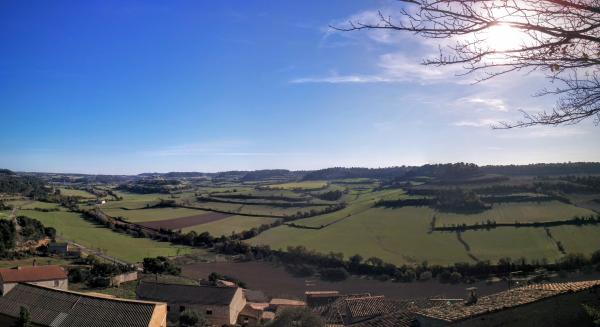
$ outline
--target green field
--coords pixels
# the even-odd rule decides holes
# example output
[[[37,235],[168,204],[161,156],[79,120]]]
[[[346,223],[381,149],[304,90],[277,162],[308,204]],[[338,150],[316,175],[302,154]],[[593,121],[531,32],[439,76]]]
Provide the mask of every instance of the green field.
[[[559,226],[550,228],[552,235],[556,240],[561,242],[568,253],[581,253],[589,255],[594,251],[600,249],[600,226],[596,225],[597,226]]]
[[[587,217],[595,214],[593,211],[557,201],[551,201],[549,202],[541,202],[537,203],[533,202],[495,204],[491,209],[480,213],[472,214],[436,213],[436,226],[450,225],[455,224],[472,224],[484,222],[488,220],[494,220],[498,223],[531,222],[539,222],[563,220],[567,220],[577,216],[583,216]]]
[[[61,195],[79,197],[87,199],[95,199],[96,197],[95,195],[88,192],[84,190],[73,189],[65,188],[59,188]]]
[[[131,222],[143,222],[167,220],[176,218],[194,216],[205,214],[208,212],[206,211],[182,208],[158,208],[134,210],[114,209],[108,209],[102,208],[103,212],[112,217],[122,217]]]
[[[75,242],[91,249],[100,250],[106,254],[128,262],[140,262],[144,257],[153,256],[171,256],[188,253],[196,250],[187,247],[177,246],[168,243],[155,241],[143,238],[134,238],[130,236],[112,231],[104,227],[97,225],[85,220],[76,213],[63,211],[55,212],[42,212],[31,210],[23,210],[18,213],[26,216],[40,220],[46,227],[54,227],[57,231],[57,238]]]
[[[363,206],[358,206],[359,201],[344,210],[355,210],[351,215],[331,225],[319,230],[302,229],[282,226],[267,231],[250,240],[250,243],[268,245],[276,249],[283,249],[291,245],[302,245],[322,253],[341,252],[347,257],[357,253],[364,257],[375,256],[395,264],[418,263],[424,260],[434,264],[451,264],[457,262],[474,262],[470,254],[481,260],[488,260],[494,262],[503,257],[535,259],[540,260],[544,258],[552,262],[561,256],[555,241],[548,237],[543,228],[523,227],[519,228],[507,227],[486,230],[462,232],[462,238],[470,249],[469,253],[453,232],[428,232],[433,215],[439,217],[440,213],[426,207],[407,207],[398,209],[368,208],[369,202],[362,199]],[[579,252],[588,254],[600,248],[600,226],[562,226],[550,228],[555,239],[562,242],[568,252]],[[317,227],[343,217],[347,213],[338,212],[331,214],[294,221],[295,224]],[[565,212],[586,213],[585,209],[574,207],[560,203],[547,203],[541,211],[548,218],[553,211],[559,218]],[[513,209],[503,208],[504,212],[527,213],[533,211],[516,202]],[[523,222],[529,217],[521,216]]]
[[[109,201],[102,206],[103,210],[105,208],[115,209],[116,208],[139,209],[154,205],[154,204],[158,203],[160,199],[169,199],[171,195],[165,194],[137,194],[122,192],[116,192],[117,195],[123,198],[123,200],[117,201]]]
[[[274,218],[239,216],[232,216],[224,219],[212,222],[194,226],[182,229],[182,232],[196,231],[197,233],[208,232],[214,236],[228,235],[252,229],[252,228],[257,227],[263,224],[269,224],[274,222],[279,219]]]
[[[432,213],[428,208],[407,207],[399,209],[387,209],[375,208],[359,213],[323,229],[317,230],[300,229],[283,226],[268,230],[250,240],[250,243],[269,245],[275,249],[284,249],[288,246],[302,245],[306,247],[323,253],[333,252],[342,252],[346,258],[355,254],[359,254],[365,258],[376,256],[388,262],[397,264],[412,263],[419,263],[426,259],[431,263],[448,264],[471,261],[463,247],[452,233],[444,233],[428,234],[429,225]]]
[[[489,230],[469,231],[462,233],[463,240],[468,244],[471,249],[471,253],[480,260],[489,260],[494,263],[503,257],[508,257],[515,259],[523,257],[529,259],[535,259],[539,260],[545,257],[550,263],[562,256],[555,243],[546,234],[544,228],[521,228],[505,227]]]
[[[298,207],[279,207],[267,205],[243,204],[224,203],[220,202],[202,201],[192,203],[193,207],[201,209],[216,210],[236,214],[268,215],[281,216],[292,215],[298,212],[307,212],[313,209],[318,211],[323,209],[323,206]]]
[[[294,221],[294,224],[311,227],[318,227],[322,225],[326,225],[331,223],[368,210],[374,205],[377,200],[382,199],[406,197],[403,190],[396,189],[394,190],[389,190],[357,194],[354,194],[352,201],[348,204],[346,208],[340,210],[332,213],[298,220]]]
[[[325,181],[304,181],[300,182],[293,182],[278,184],[272,184],[267,187],[274,189],[281,189],[286,190],[299,189],[303,190],[320,189],[326,187],[329,183]]]

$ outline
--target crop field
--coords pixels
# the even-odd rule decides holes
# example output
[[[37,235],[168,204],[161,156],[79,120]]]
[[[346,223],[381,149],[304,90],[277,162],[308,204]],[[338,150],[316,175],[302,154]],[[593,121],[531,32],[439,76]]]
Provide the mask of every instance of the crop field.
[[[594,251],[600,249],[600,226],[597,225],[593,226],[558,226],[549,228],[554,239],[561,242],[568,253],[582,253],[588,255]]]
[[[124,199],[120,201],[108,201],[106,204],[102,205],[102,208],[111,209],[117,208],[138,209],[144,208],[148,206],[151,206],[157,203],[162,199],[169,199],[170,195],[166,194],[135,194],[123,192],[115,192]]]
[[[456,262],[472,262],[476,259],[495,262],[503,257],[535,259],[540,260],[544,258],[552,262],[562,256],[555,242],[560,240],[568,252],[579,252],[588,254],[600,248],[600,226],[562,226],[550,228],[554,240],[549,237],[544,228],[522,227],[518,228],[506,227],[487,230],[462,232],[462,243],[455,232],[429,232],[430,224],[434,215],[439,218],[441,214],[427,207],[407,207],[396,209],[369,208],[371,202],[363,200],[361,207],[359,200],[347,208],[336,213],[293,221],[298,225],[317,227],[339,220],[321,229],[304,229],[282,226],[266,231],[249,241],[253,244],[269,245],[273,248],[284,249],[288,246],[304,245],[308,248],[322,253],[341,252],[347,257],[357,253],[366,258],[374,256],[395,264],[405,264],[418,263],[425,260],[437,264],[450,264]],[[538,212],[544,213],[547,219],[564,218],[563,213],[588,214],[588,210],[559,203],[548,203],[538,211],[525,207],[533,204],[512,203],[504,208],[506,216],[512,212],[524,214]],[[527,215],[514,216],[506,222],[514,222],[515,216],[523,221],[530,219]],[[473,219],[472,224],[482,220]],[[457,217],[468,217],[468,215],[457,215]]]
[[[157,229],[164,229],[175,230],[184,228],[218,221],[226,218],[232,215],[228,214],[213,212],[204,212],[204,213],[193,216],[182,217],[165,220],[145,222],[141,222],[140,224],[147,227]]]
[[[209,201],[200,201],[192,204],[194,208],[222,211],[234,214],[268,215],[281,216],[292,215],[298,212],[309,212],[311,209],[318,210],[324,209],[320,206],[300,207],[283,207],[267,205],[244,204],[215,202]]]
[[[427,208],[406,207],[399,209],[387,209],[373,208],[357,214],[320,230],[309,230],[282,226],[266,231],[249,241],[253,244],[269,245],[276,249],[284,249],[288,246],[302,245],[310,249],[325,253],[332,251],[343,253],[346,258],[357,253],[366,258],[373,256],[379,257],[385,261],[397,264],[410,263],[419,263],[425,260],[434,263],[447,264],[471,261],[463,247],[452,233],[428,233],[432,212]]]
[[[207,232],[214,236],[228,235],[252,229],[261,225],[272,223],[280,219],[275,218],[257,217],[241,216],[237,215],[227,217],[220,220],[190,227],[183,228],[182,232],[194,231],[198,233]]]
[[[405,197],[403,190],[385,190],[387,191],[372,192],[361,194],[355,194],[352,199],[353,201],[349,203],[347,207],[338,211],[331,213],[294,221],[294,224],[311,227],[317,227],[331,223],[368,210],[374,205],[377,200],[382,199]]]
[[[303,181],[301,182],[293,182],[278,184],[272,184],[267,187],[274,189],[294,190],[295,189],[303,190],[320,189],[326,187],[329,183],[325,181]]]
[[[147,222],[167,220],[184,217],[187,217],[201,215],[208,212],[204,211],[184,208],[156,208],[132,210],[116,209],[107,209],[103,207],[101,211],[112,217],[122,217],[127,221],[136,223],[141,222]]]
[[[83,198],[88,199],[94,199],[97,197],[96,196],[84,190],[73,189],[67,188],[59,188],[61,195],[70,196],[74,196]]]
[[[31,210],[23,210],[18,213],[26,216],[40,220],[46,227],[54,227],[57,231],[57,237],[63,239],[75,242],[91,249],[98,249],[110,256],[129,262],[140,262],[144,257],[155,256],[173,256],[199,250],[187,247],[179,246],[164,242],[159,242],[143,238],[134,238],[130,236],[112,231],[108,229],[85,220],[76,213],[63,211],[55,212],[42,212]]]
[[[467,231],[462,233],[462,238],[470,246],[470,253],[481,260],[489,260],[496,263],[501,257],[508,257],[515,259],[523,257],[529,259],[533,259],[540,260],[544,258],[552,262],[562,256],[553,240],[549,238],[543,228],[519,228],[507,227],[505,228],[498,228],[487,231],[483,230],[473,231]]]
[[[568,220],[577,216],[582,216],[587,217],[595,214],[593,211],[557,201],[551,201],[549,202],[538,202],[508,203],[494,204],[492,209],[479,213],[473,214],[463,214],[436,212],[436,226],[450,225],[455,224],[472,224],[484,222],[488,220],[492,220],[498,223],[531,222],[539,222],[563,220]]]

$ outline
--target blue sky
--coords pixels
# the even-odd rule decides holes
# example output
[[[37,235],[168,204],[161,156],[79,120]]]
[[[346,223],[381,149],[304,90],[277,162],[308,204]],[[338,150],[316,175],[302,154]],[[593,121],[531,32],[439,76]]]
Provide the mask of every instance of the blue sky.
[[[519,118],[518,109],[533,111],[551,107],[555,99],[530,97],[548,82],[538,75],[514,75],[471,86],[468,78],[455,78],[456,69],[442,70],[419,65],[422,58],[434,54],[437,45],[406,35],[383,32],[340,33],[329,30],[328,24],[342,24],[349,19],[370,20],[378,8],[394,13],[394,3],[384,1],[31,1],[0,1],[0,107],[2,122],[0,133],[0,167],[23,171],[102,173],[125,173],[276,168],[314,169],[332,166],[383,166],[464,161],[482,164],[581,161],[600,161],[599,128],[589,121],[576,126],[499,131],[488,128],[493,121]]]

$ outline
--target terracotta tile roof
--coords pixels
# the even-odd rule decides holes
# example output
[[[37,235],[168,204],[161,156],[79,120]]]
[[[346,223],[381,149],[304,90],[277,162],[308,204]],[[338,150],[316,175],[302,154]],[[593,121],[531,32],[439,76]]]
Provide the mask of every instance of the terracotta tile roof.
[[[466,305],[462,303],[434,307],[419,311],[418,314],[425,317],[441,320],[449,322],[454,322],[471,318],[477,316],[502,310],[534,302],[565,293],[582,291],[594,287],[600,286],[600,280],[588,281],[560,283],[536,284],[530,285],[486,296],[480,297],[474,305]]]
[[[44,266],[21,267],[17,269],[0,269],[0,280],[5,283],[30,282],[48,281],[51,280],[67,279],[67,275],[62,267],[54,265],[48,265]]]
[[[418,310],[438,305],[443,305],[447,302],[427,299],[409,300],[402,301],[394,300],[389,300],[382,296],[342,295],[335,301],[328,304],[312,307],[311,309],[322,317],[328,326],[379,327],[406,327],[410,326],[415,317],[415,312]]]
[[[29,284],[18,284],[9,292],[0,298],[0,315],[18,318],[20,310],[22,305],[29,309],[32,321],[37,326],[49,326],[72,327],[84,326],[89,327],[117,326],[122,327],[139,327],[148,326],[157,306],[164,306],[165,304],[158,303],[98,297],[87,294],[56,289]]]
[[[395,306],[395,302],[387,301],[384,296],[370,296],[368,297],[362,297],[348,298],[344,299],[345,304],[348,311],[350,315],[352,320],[357,320],[375,316],[390,312]]]

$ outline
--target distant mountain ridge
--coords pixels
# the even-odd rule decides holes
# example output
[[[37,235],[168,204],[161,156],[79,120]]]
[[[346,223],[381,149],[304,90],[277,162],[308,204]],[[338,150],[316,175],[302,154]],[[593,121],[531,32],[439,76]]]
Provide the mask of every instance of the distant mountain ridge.
[[[152,178],[163,178],[170,179],[207,177],[217,179],[231,179],[249,182],[269,180],[275,181],[304,180],[326,180],[364,178],[379,179],[398,179],[424,176],[440,178],[465,178],[488,174],[495,175],[518,176],[528,175],[533,176],[556,175],[600,174],[600,162],[583,162],[549,163],[518,165],[489,165],[479,166],[473,163],[460,163],[432,164],[427,164],[419,166],[400,166],[380,168],[350,167],[335,167],[305,171],[298,171],[283,169],[277,169],[226,171],[214,173],[193,172],[144,173],[136,175],[123,175],[39,173],[25,173],[15,172],[5,169],[0,170],[0,174],[6,175],[13,174],[37,176],[41,175],[56,176],[67,175],[90,180],[105,181],[111,181]]]

